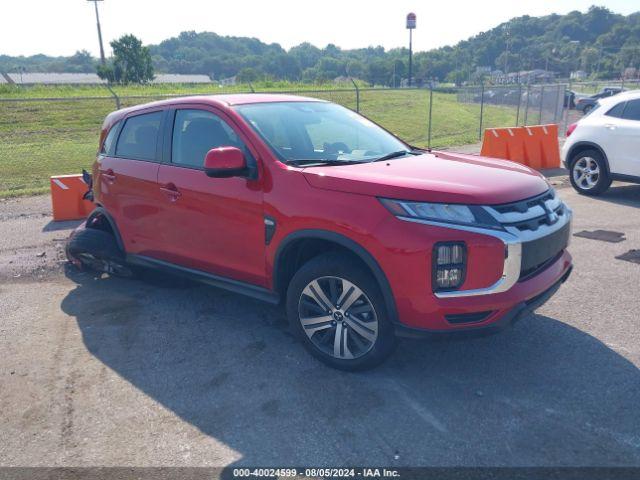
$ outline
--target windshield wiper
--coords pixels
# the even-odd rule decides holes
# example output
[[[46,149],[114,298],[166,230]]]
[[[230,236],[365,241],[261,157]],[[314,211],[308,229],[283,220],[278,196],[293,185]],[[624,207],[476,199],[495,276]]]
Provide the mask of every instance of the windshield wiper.
[[[296,160],[288,160],[287,163],[288,164],[296,166],[325,165],[333,166],[338,165],[345,165],[359,163],[367,163],[363,161],[349,160],[343,160],[321,159],[298,159]]]
[[[406,150],[403,150],[399,151],[395,151],[373,160],[375,162],[384,161],[400,157],[407,155],[418,155],[421,153]]]

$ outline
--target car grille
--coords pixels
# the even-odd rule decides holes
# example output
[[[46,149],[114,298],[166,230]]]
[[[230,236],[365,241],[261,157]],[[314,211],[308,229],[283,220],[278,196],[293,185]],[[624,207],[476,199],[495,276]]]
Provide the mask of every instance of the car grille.
[[[512,203],[487,207],[488,211],[501,223],[506,230],[522,240],[522,253],[520,281],[526,280],[540,273],[557,259],[568,245],[570,236],[570,223],[561,221],[569,212],[567,208],[557,196],[554,190],[550,189],[546,192],[535,197]]]
[[[520,281],[528,279],[543,271],[547,267],[553,263],[562,253],[568,245],[570,232],[570,225],[566,224],[563,228],[557,231],[552,234],[530,242],[523,243],[522,248],[522,256]]]

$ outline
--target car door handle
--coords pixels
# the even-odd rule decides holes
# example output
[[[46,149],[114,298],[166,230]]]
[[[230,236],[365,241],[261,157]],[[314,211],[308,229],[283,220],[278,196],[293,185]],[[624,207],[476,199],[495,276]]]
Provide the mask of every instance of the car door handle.
[[[177,188],[174,183],[169,183],[160,186],[160,190],[168,197],[170,201],[174,202],[181,197],[182,194],[180,192]]]
[[[114,183],[116,179],[116,177],[113,170],[112,169],[108,169],[106,172],[102,172],[102,177],[109,183]]]
[[[610,130],[614,130],[616,129],[616,125],[614,124],[605,124],[605,127]]]

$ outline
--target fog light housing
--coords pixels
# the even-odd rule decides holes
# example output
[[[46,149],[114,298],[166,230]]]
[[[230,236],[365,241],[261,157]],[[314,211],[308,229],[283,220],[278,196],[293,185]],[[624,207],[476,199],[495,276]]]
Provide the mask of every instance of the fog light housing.
[[[457,289],[463,284],[465,279],[467,255],[466,246],[463,242],[439,242],[434,245],[432,267],[432,278],[433,290],[436,292],[453,290]]]

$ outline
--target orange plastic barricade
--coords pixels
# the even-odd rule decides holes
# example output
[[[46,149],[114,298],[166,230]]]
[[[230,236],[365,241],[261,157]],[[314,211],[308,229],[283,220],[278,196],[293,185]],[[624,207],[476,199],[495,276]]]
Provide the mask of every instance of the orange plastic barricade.
[[[62,175],[60,176],[51,176],[50,181],[53,216],[54,221],[58,221],[73,220],[85,218],[95,207],[93,203],[82,198],[88,188],[87,184],[83,180],[81,175]]]
[[[558,124],[507,128],[485,129],[481,155],[496,158],[505,159],[520,163],[539,170],[560,167],[560,162],[558,136]]]
[[[484,138],[481,151],[482,156],[504,159],[523,159],[524,155],[522,137],[522,132],[517,128],[496,128],[492,129],[486,129],[484,133]]]

